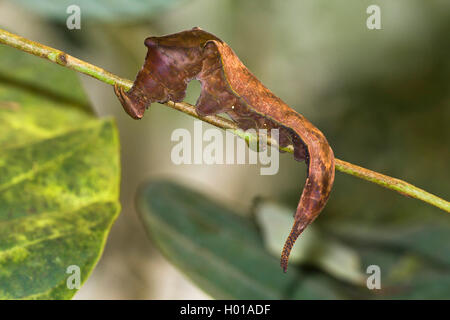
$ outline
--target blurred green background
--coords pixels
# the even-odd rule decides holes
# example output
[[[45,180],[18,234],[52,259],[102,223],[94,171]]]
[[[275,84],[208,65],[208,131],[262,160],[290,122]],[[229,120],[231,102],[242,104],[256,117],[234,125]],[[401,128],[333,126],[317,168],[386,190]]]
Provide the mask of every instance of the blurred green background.
[[[229,44],[252,72],[277,95],[306,117],[324,132],[338,158],[405,180],[446,199],[450,197],[449,147],[450,87],[450,3],[446,1],[399,1],[251,0],[107,1],[0,1],[0,23],[3,28],[62,50],[132,80],[143,63],[146,51],[142,41],[148,36],[168,34],[198,26],[218,36]],[[270,246],[281,249],[290,221],[280,227],[280,237],[271,237],[266,228],[295,208],[305,179],[305,166],[297,162],[289,155],[280,155],[280,172],[274,176],[260,176],[258,166],[174,165],[170,160],[172,130],[179,128],[193,129],[193,118],[155,103],[142,121],[134,121],[124,113],[111,87],[85,76],[79,76],[99,117],[112,115],[117,119],[121,140],[122,174],[121,199],[123,210],[112,230],[103,257],[91,277],[75,297],[81,299],[205,299],[215,294],[190,273],[181,273],[164,258],[156,247],[158,238],[150,225],[151,242],[147,238],[137,210],[145,217],[153,212],[170,218],[171,205],[191,189],[212,197],[252,223],[275,262],[278,253]],[[450,276],[450,217],[438,209],[344,174],[337,173],[333,192],[326,208],[314,225],[313,242],[328,248],[319,259],[309,256],[290,266],[290,277],[296,277],[299,283],[312,282],[316,290],[304,288],[300,298],[361,298],[373,296],[360,281],[370,263],[380,265],[383,281],[412,285],[386,294],[411,298],[450,298]],[[160,182],[168,191],[158,196],[167,201],[167,206],[153,203],[145,188],[136,202],[137,189],[149,181],[160,181],[167,178],[185,187],[177,187]],[[68,30],[65,21],[68,15],[65,10],[70,3],[81,6],[81,30]],[[375,3],[381,7],[381,30],[368,30],[366,7]],[[199,92],[199,84],[192,82],[188,89],[187,102],[195,103]],[[169,246],[162,251],[177,265],[182,266],[175,256],[176,250]],[[267,276],[277,283],[282,271],[275,268]],[[239,292],[234,297],[254,298],[260,296]],[[272,206],[268,216],[260,211]],[[160,190],[154,182],[147,188]],[[340,247],[326,247],[337,242]],[[255,197],[263,198],[255,205]]]

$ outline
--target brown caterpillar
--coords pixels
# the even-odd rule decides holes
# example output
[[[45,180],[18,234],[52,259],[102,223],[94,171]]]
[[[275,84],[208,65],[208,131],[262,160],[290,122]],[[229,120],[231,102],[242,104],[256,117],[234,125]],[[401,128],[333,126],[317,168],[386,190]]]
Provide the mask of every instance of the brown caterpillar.
[[[195,78],[201,82],[201,93],[196,104],[196,110],[200,116],[227,113],[242,130],[264,128],[269,130],[273,128],[279,129],[279,144],[283,147],[293,144],[295,160],[306,162],[308,175],[295,215],[293,227],[285,243],[281,256],[281,266],[286,273],[290,252],[297,238],[302,232],[319,214],[326,204],[333,185],[335,168],[333,152],[324,135],[304,117],[292,109],[270,91],[247,69],[228,45],[217,37],[198,28],[160,37],[149,37],[145,41],[148,51],[144,65],[138,74],[132,88],[126,93],[121,87],[115,86],[115,92],[127,113],[135,119],[140,119],[151,103],[155,102],[164,103],[170,100],[178,103],[184,99],[188,82]]]

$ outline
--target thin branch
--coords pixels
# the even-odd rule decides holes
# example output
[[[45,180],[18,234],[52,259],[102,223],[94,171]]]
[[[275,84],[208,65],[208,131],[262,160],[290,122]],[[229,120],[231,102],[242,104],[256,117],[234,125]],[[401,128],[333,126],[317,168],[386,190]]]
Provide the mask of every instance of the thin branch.
[[[0,29],[0,42],[20,50],[43,58],[63,66],[88,75],[101,81],[111,85],[119,85],[129,90],[134,82],[121,78],[103,69],[71,56],[64,52],[44,45],[27,39]],[[398,192],[403,195],[418,199],[441,209],[450,213],[450,202],[436,196],[430,193],[401,180],[384,175],[342,160],[335,159],[336,169],[340,171],[379,185]],[[212,116],[200,117],[196,112],[194,106],[184,102],[178,103],[168,101],[165,105],[223,129],[229,129],[235,134],[247,140],[259,139],[258,137],[247,133],[241,130],[231,121],[219,116]],[[288,152],[293,153],[293,147],[279,148]],[[273,145],[277,144],[273,141],[269,141]]]

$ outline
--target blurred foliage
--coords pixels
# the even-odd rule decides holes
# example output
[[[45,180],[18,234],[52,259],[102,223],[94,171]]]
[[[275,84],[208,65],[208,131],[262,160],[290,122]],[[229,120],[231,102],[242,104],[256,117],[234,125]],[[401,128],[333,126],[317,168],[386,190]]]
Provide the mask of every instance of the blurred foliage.
[[[81,270],[81,283],[85,281],[100,257],[108,232],[119,211],[119,144],[114,120],[97,120],[88,108],[89,104],[74,72],[5,46],[0,46],[0,271],[0,299],[70,299],[78,290],[68,288],[66,282],[69,275],[65,272],[70,265],[78,265]]]
[[[267,248],[263,246],[261,236],[255,223],[207,196],[169,181],[153,181],[146,185],[138,195],[137,205],[149,235],[165,256],[207,293],[216,299],[269,299],[390,298],[408,299],[408,298],[450,299],[450,248],[448,244],[450,240],[449,225],[412,225],[402,228],[364,229],[344,219],[340,225],[321,233],[315,229],[299,239],[288,272],[284,275],[279,265],[279,255],[283,246],[279,241],[278,252],[273,252],[267,233],[263,232]],[[274,224],[279,223],[281,215],[286,215],[286,210],[271,203],[267,204],[261,203],[259,211],[270,205],[271,216],[259,221],[259,225],[263,230],[274,229]],[[366,287],[366,268],[371,265],[381,266],[381,290],[371,290]],[[359,271],[355,267],[355,256],[359,258],[364,269]],[[284,240],[288,235],[291,225],[284,224]],[[298,261],[298,256],[302,256],[302,265],[297,268],[293,262]],[[340,264],[341,269],[332,264]],[[355,269],[345,271],[341,268]],[[273,212],[280,210],[278,215]]]
[[[357,253],[353,249],[334,238],[329,239],[326,234],[322,231],[315,224],[311,224],[301,235],[301,241],[298,241],[292,250],[289,261],[290,265],[300,264],[313,266],[318,268],[340,280],[360,285],[365,283],[366,276],[363,272],[361,262]],[[254,209],[254,216],[260,228],[261,233],[265,246],[269,252],[275,256],[279,256],[293,223],[292,212],[294,212],[293,208],[283,206],[273,201],[260,199],[256,199]]]
[[[95,20],[105,22],[136,22],[136,20],[147,20],[152,16],[160,13],[172,7],[183,0],[92,0],[41,0],[37,1],[29,0],[17,0],[16,2],[33,11],[47,18],[61,22],[65,22],[69,15],[66,11],[69,6],[76,5],[80,7],[82,15],[82,19],[89,20]]]
[[[344,221],[325,229],[331,237],[336,237],[354,248],[360,256],[364,265],[380,265],[382,276],[380,297],[385,298],[408,299],[450,299],[450,248],[448,244],[450,240],[450,221],[421,223],[413,222],[400,226],[387,225],[377,228],[364,226],[356,224],[352,221]]]
[[[248,219],[240,216],[234,211],[195,191],[167,181],[156,181],[148,184],[139,194],[137,206],[148,233],[166,257],[208,294],[217,299],[303,299],[312,298],[323,299],[340,297],[323,275],[307,275],[299,270],[290,270],[286,275],[282,272],[278,259],[272,256],[265,250],[255,224]]]

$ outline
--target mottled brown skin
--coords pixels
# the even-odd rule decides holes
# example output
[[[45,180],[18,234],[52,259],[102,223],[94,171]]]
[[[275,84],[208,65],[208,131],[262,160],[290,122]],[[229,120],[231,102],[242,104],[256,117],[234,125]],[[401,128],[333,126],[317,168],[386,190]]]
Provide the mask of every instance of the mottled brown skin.
[[[263,128],[269,130],[273,128],[279,129],[279,144],[283,147],[293,144],[295,160],[305,161],[308,168],[308,175],[295,215],[294,224],[284,246],[281,257],[281,266],[286,273],[290,252],[297,238],[302,232],[319,214],[327,202],[334,180],[334,154],[323,134],[303,116],[292,109],[265,87],[243,64],[228,45],[210,33],[195,28],[191,30],[161,37],[151,37],[144,40],[148,50],[144,65],[138,74],[133,86],[127,93],[116,85],[115,91],[125,110],[132,117],[139,120],[143,115],[145,110],[153,102],[163,103],[171,100],[177,102],[184,100],[187,83],[195,78],[201,82],[201,93],[196,105],[197,113],[202,116],[223,113],[227,113],[242,130]]]

